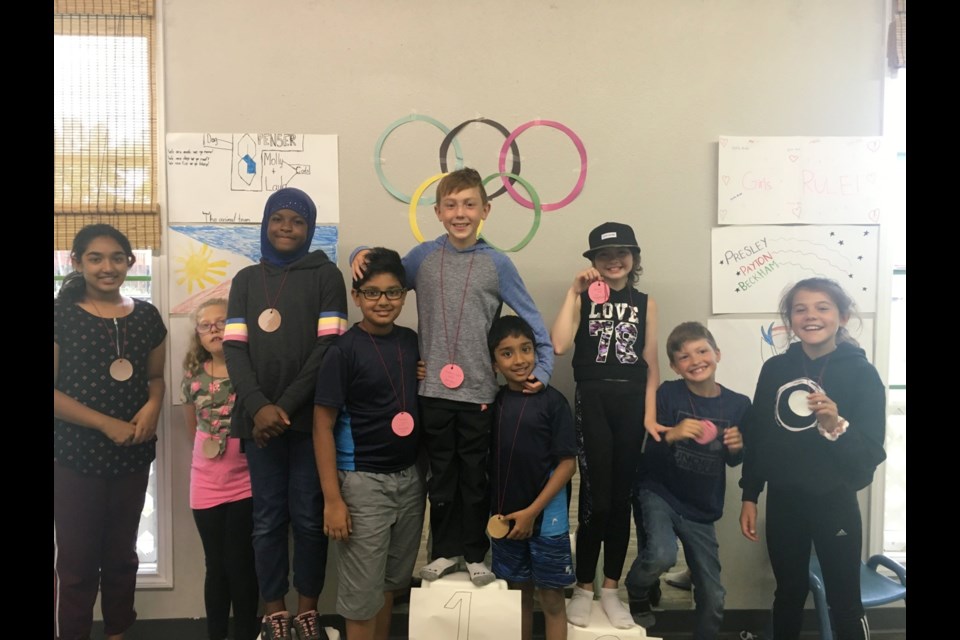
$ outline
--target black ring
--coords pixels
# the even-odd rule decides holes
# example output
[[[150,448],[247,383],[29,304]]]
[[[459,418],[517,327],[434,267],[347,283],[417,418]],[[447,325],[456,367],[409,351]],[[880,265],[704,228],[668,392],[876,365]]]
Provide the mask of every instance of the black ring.
[[[505,138],[509,138],[511,132],[501,124],[495,121],[481,117],[465,121],[453,128],[445,137],[440,145],[439,156],[441,171],[446,174],[448,168],[446,156],[454,137],[465,127],[471,123],[481,123],[488,124],[502,133]],[[511,144],[511,150],[513,158],[513,163],[510,173],[520,175],[521,163],[518,146],[515,139]],[[491,200],[506,193],[506,186],[501,186],[499,190],[488,196]],[[509,179],[511,186],[517,182],[513,179]]]

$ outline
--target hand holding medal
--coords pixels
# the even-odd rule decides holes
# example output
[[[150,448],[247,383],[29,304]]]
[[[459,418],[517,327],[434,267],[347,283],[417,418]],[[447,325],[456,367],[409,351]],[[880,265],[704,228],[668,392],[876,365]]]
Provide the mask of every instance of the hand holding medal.
[[[595,303],[602,304],[608,301],[610,296],[610,288],[603,279],[600,273],[595,267],[591,266],[576,275],[572,286],[573,293],[578,296],[587,290],[590,301]]]
[[[508,517],[498,514],[489,517],[487,528],[487,532],[490,537],[496,539],[501,539],[507,536],[510,531],[510,521],[506,518]]]
[[[828,440],[835,441],[846,431],[847,421],[838,415],[836,404],[828,397],[818,381],[807,378],[799,378],[782,385],[776,394],[775,417],[778,424],[789,431],[798,432],[816,427],[819,433]]]

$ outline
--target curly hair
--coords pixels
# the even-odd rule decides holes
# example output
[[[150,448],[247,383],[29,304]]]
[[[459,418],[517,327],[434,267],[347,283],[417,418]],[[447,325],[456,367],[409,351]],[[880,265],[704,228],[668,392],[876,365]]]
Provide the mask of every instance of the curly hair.
[[[194,376],[200,372],[204,363],[212,359],[212,355],[204,347],[196,330],[196,325],[197,319],[204,310],[210,307],[217,306],[221,306],[226,309],[228,303],[226,299],[222,298],[211,298],[200,304],[191,314],[191,319],[194,323],[194,330],[191,337],[188,349],[183,362],[183,368],[185,373]]]

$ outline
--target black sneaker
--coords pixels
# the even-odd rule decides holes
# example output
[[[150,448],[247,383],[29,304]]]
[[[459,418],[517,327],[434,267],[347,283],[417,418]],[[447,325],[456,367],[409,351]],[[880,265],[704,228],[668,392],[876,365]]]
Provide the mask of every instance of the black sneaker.
[[[629,606],[631,614],[635,623],[645,629],[651,627],[655,624],[655,617],[653,613],[649,597],[640,599],[630,599]]]
[[[658,607],[660,603],[662,597],[662,593],[660,584],[659,579],[650,589],[648,593],[649,602],[652,607]]]

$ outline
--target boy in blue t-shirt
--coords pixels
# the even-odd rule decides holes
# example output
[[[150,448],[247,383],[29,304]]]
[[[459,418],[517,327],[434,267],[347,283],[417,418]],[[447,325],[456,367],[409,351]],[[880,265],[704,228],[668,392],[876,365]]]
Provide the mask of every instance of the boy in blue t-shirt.
[[[534,332],[525,321],[515,316],[503,316],[493,323],[488,338],[488,345],[495,369],[503,375],[507,383],[498,393],[494,405],[494,420],[489,471],[492,516],[487,527],[492,539],[492,569],[497,577],[507,580],[511,588],[522,590],[523,640],[532,638],[533,589],[537,588],[544,615],[547,640],[566,639],[567,624],[563,589],[575,582],[572,563],[565,487],[575,472],[576,443],[571,410],[564,396],[549,385],[537,394],[525,393],[525,383],[534,369],[536,358]]]
[[[405,273],[397,252],[377,247],[367,253],[365,275],[353,283],[352,297],[364,317],[330,347],[320,367],[316,388],[314,414],[314,450],[324,498],[323,532],[339,545],[337,612],[345,618],[350,640],[370,640],[388,637],[394,594],[409,586],[420,542],[425,504],[425,483],[416,465],[421,427],[417,403],[418,348],[416,332],[393,324],[405,302]]]
[[[694,636],[696,640],[716,639],[723,617],[725,590],[720,581],[720,564],[714,523],[722,517],[726,475],[725,465],[736,466],[742,462],[743,440],[738,427],[750,406],[750,398],[720,386],[714,379],[721,354],[710,331],[699,322],[685,322],[676,327],[668,337],[666,347],[671,367],[682,379],[662,383],[657,392],[657,423],[670,427],[659,442],[647,439],[642,472],[636,483],[633,500],[638,529],[645,532],[645,542],[626,579],[631,611],[637,624],[648,628],[655,623],[648,595],[661,575],[676,563],[678,537],[683,544],[685,557],[691,571],[697,620]]]

